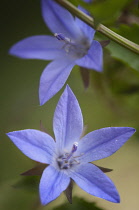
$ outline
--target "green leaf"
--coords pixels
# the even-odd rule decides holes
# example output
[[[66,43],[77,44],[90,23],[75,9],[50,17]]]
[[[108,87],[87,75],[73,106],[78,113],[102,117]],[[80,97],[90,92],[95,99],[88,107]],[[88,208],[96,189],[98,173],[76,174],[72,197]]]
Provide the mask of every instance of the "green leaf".
[[[114,42],[110,42],[112,43],[106,48],[111,52],[111,55],[112,57],[122,61],[123,62],[132,68],[138,71],[139,71],[139,55],[138,55],[123,47]]]
[[[83,199],[75,197],[73,198],[73,202],[72,204],[68,204],[68,203],[62,205],[58,207],[53,208],[53,210],[66,210],[64,209],[68,210],[72,210],[76,209],[77,210],[77,209],[82,210],[102,210],[102,208],[97,207],[95,203],[93,202],[88,202]]]
[[[139,25],[135,24],[134,24],[130,26],[123,24],[121,24],[119,28],[115,28],[111,29],[113,30],[117,33],[118,33],[122,36],[123,36],[128,39],[138,44],[139,44]]]
[[[116,59],[121,61],[133,69],[139,71],[139,55],[112,41],[111,41],[109,45],[106,47],[110,52],[112,57]],[[118,29],[114,28],[112,28],[112,30],[126,38],[138,44],[139,44],[139,25],[134,24],[132,27],[125,25],[121,25]],[[96,37],[99,40],[105,39],[107,38],[103,38],[105,37],[97,33]]]

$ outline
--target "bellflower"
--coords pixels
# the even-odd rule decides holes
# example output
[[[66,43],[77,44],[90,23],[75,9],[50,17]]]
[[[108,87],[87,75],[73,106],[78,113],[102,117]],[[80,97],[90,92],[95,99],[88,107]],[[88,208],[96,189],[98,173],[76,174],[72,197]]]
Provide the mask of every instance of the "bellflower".
[[[78,18],[74,18],[67,10],[60,6],[52,0],[42,0],[42,14],[45,22],[48,27],[52,32],[54,36],[41,35],[37,36],[33,36],[20,41],[13,46],[10,50],[10,54],[17,56],[21,58],[33,59],[54,60],[48,65],[47,65],[42,74],[40,79],[39,94],[40,104],[42,105],[46,102],[53,96],[62,88],[66,81],[74,65],[78,65],[89,69],[93,69],[97,71],[102,71],[102,48],[99,42],[93,39],[96,30],[93,29]],[[81,8],[84,12],[87,12]]]
[[[111,180],[95,165],[90,162],[108,157],[114,153],[132,136],[135,131],[135,128],[125,127],[108,127],[93,131],[82,137],[83,127],[83,119],[81,110],[77,100],[71,89],[67,86],[58,103],[54,114],[53,125],[55,140],[45,132],[31,129],[11,132],[7,134],[12,141],[25,155],[34,160],[49,165],[43,172],[40,182],[39,188],[41,201],[43,205],[47,204],[58,197],[69,185],[71,179],[75,181],[80,188],[90,194],[107,200],[113,202],[120,202],[119,194]]]

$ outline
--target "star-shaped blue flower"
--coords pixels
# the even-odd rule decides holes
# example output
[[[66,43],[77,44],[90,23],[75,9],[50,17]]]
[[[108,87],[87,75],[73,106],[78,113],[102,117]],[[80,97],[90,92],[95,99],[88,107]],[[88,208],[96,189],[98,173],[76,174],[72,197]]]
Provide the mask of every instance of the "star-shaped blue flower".
[[[102,71],[103,56],[102,55],[102,48],[99,42],[92,39],[94,38],[95,30],[93,29],[78,18],[74,18],[69,12],[59,5],[52,0],[42,0],[42,14],[45,22],[54,35],[54,36],[41,35],[37,36],[30,37],[23,40],[14,45],[10,50],[10,54],[17,56],[21,58],[34,59],[53,60],[44,70],[42,74],[40,79],[39,94],[40,104],[42,105],[46,102],[52,97],[62,88],[66,81],[74,65],[78,65],[89,69],[93,69],[97,71]],[[82,9],[84,12],[86,11]]]
[[[90,162],[108,157],[114,153],[132,136],[135,131],[135,128],[125,127],[108,127],[93,131],[82,137],[83,129],[83,121],[81,109],[75,96],[69,87],[67,86],[58,103],[54,114],[53,125],[55,140],[49,135],[41,131],[30,129],[11,132],[7,134],[8,136],[13,142],[25,155],[34,160],[49,165],[43,172],[40,182],[39,188],[41,201],[43,205],[47,204],[58,197],[68,186],[70,182],[70,179],[74,180],[77,184],[80,187],[89,194],[105,199],[112,202],[120,202],[119,194],[111,180],[96,166]]]

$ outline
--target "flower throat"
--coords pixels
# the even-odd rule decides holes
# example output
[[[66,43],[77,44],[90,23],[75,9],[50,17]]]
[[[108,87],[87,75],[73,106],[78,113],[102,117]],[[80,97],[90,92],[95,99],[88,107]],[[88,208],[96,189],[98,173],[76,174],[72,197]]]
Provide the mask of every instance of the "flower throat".
[[[54,35],[58,40],[63,42],[64,43],[62,48],[64,49],[66,53],[72,57],[79,58],[80,58],[87,54],[87,52],[90,46],[88,42],[88,40],[82,39],[84,40],[80,40],[80,42],[77,42],[76,40],[76,42],[67,37],[66,37],[61,33],[55,33]]]
[[[60,168],[61,169],[68,169],[74,165],[77,164],[81,163],[75,159],[78,157],[73,157],[73,154],[77,151],[78,143],[79,142],[74,142],[74,145],[73,143],[72,149],[70,153],[66,153],[58,158],[57,161],[58,165]]]

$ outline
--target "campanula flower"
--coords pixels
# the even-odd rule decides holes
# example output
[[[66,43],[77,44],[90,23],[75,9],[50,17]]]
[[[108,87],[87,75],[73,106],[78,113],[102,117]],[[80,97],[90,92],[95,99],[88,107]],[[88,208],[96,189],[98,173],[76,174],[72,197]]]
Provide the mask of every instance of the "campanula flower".
[[[40,80],[39,90],[39,94],[40,104],[42,105],[46,102],[52,97],[62,88],[66,81],[73,67],[76,65],[101,72],[102,70],[103,56],[101,44],[97,41],[93,39],[95,32],[96,31],[79,19],[72,16],[67,10],[60,6],[52,0],[42,0],[42,12],[43,18],[46,24],[53,34],[53,36],[42,35],[29,37],[15,44],[10,50],[10,54],[17,56],[21,58],[33,59],[54,60],[48,65],[47,65],[42,74]],[[81,9],[85,12],[87,11]]]
[[[11,132],[7,134],[12,141],[25,155],[34,160],[49,165],[43,172],[40,182],[39,189],[41,202],[43,205],[47,204],[58,197],[69,185],[71,178],[81,188],[89,194],[102,198],[112,202],[121,202],[116,188],[111,180],[97,166],[90,162],[108,157],[114,153],[132,136],[136,129],[129,127],[107,127],[93,131],[82,137],[83,127],[83,119],[81,110],[77,100],[71,89],[67,86],[58,103],[54,114],[53,127],[55,137],[54,139],[46,133],[38,130],[29,129]]]

